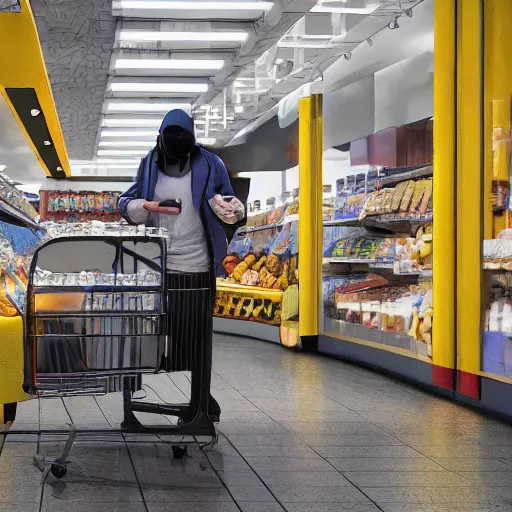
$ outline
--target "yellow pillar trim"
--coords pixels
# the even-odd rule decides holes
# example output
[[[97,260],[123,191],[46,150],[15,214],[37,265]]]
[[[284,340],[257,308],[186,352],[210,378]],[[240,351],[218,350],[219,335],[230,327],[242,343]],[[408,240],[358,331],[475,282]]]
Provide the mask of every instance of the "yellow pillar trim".
[[[433,198],[434,223],[433,282],[433,302],[435,314],[435,323],[432,340],[433,364],[445,368],[453,369],[455,360],[455,175],[456,83],[456,0],[434,1],[434,23],[435,45],[434,58],[435,62],[434,85],[434,178],[433,183],[434,191]]]
[[[321,171],[322,161],[322,99],[319,94],[301,99],[299,105],[299,261],[299,336],[317,336],[319,332],[319,316],[321,279],[322,223],[322,175]]]
[[[20,0],[21,13],[0,13],[0,93],[4,96],[23,132],[35,153],[46,174],[50,173],[34,146],[12,105],[5,94],[5,88],[34,88],[36,93],[53,142],[64,172],[68,177],[71,173],[64,139],[56,109],[33,14],[28,0]]]
[[[482,0],[458,0],[458,102],[457,185],[457,328],[458,369],[467,373],[476,374],[480,371],[481,359],[481,285],[482,265],[481,258],[482,236],[482,65],[481,51],[482,47]]]

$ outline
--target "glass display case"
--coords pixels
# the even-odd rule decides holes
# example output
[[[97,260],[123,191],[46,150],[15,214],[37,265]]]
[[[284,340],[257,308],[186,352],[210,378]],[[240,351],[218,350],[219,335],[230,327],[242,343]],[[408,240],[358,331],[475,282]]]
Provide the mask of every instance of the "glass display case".
[[[228,254],[223,263],[227,278],[218,278],[214,313],[215,317],[236,320],[242,320],[279,327],[279,338],[282,344],[291,347],[300,346],[298,324],[298,202],[296,198],[277,207],[259,210],[258,202],[249,215],[247,225],[236,232],[228,248]]]

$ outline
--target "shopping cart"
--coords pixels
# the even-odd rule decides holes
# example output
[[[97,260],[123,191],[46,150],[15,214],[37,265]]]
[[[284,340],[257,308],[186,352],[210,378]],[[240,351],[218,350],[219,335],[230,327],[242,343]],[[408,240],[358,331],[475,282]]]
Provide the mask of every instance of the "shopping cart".
[[[62,456],[52,461],[36,460],[45,477],[62,478],[67,472],[67,459],[77,434],[109,434],[114,432],[171,435],[173,455],[180,459],[188,452],[184,436],[195,442],[199,436],[212,446],[216,441],[216,429],[208,415],[208,402],[211,374],[211,335],[190,345],[185,339],[175,339],[167,331],[168,315],[181,306],[182,294],[193,295],[195,303],[204,305],[190,321],[211,323],[211,290],[208,286],[192,289],[168,289],[165,270],[167,235],[163,229],[143,229],[125,226],[120,229],[115,224],[111,232],[107,225],[103,233],[82,232],[78,235],[67,232],[42,244],[35,252],[31,266],[27,290],[24,354],[24,391],[39,398],[90,395],[122,392],[124,417],[119,429],[81,429],[38,431],[39,434],[68,434],[68,440]],[[189,404],[173,404],[133,400],[133,393],[142,388],[142,374],[177,371],[191,370],[192,395]],[[177,423],[166,426],[143,426],[135,416],[135,411],[177,417]]]

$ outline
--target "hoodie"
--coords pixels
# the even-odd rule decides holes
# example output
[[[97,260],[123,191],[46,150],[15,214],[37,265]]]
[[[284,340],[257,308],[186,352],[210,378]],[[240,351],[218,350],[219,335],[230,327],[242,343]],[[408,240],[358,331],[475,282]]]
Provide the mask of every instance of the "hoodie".
[[[190,154],[192,198],[194,208],[199,212],[207,240],[208,249],[212,269],[217,277],[224,275],[222,263],[226,255],[227,247],[226,235],[220,221],[207,202],[217,194],[226,195],[234,195],[227,170],[221,159],[205,149],[195,145]],[[147,224],[151,222],[150,214],[142,206],[145,201],[153,201],[155,197],[155,191],[160,172],[157,163],[157,148],[153,148],[141,162],[134,182],[130,189],[120,196],[118,207],[118,211],[130,224]],[[167,127],[178,126],[194,134],[194,121],[184,110],[177,109],[169,112],[164,118],[159,131],[161,136]]]

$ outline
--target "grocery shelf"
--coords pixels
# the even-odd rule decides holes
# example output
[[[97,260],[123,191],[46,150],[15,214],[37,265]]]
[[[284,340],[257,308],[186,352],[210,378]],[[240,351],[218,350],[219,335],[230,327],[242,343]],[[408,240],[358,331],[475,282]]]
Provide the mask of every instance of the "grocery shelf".
[[[397,224],[401,223],[406,224],[423,224],[433,222],[433,217],[432,213],[425,214],[427,215],[404,216],[397,214],[392,214],[370,215],[362,219],[357,218],[349,219],[344,219],[324,221],[323,224],[324,227],[352,227],[356,226],[363,227],[383,227],[387,224]]]
[[[34,230],[43,229],[36,221],[31,218],[24,212],[13,205],[8,203],[2,198],[0,196],[0,220],[17,226],[26,227]]]

